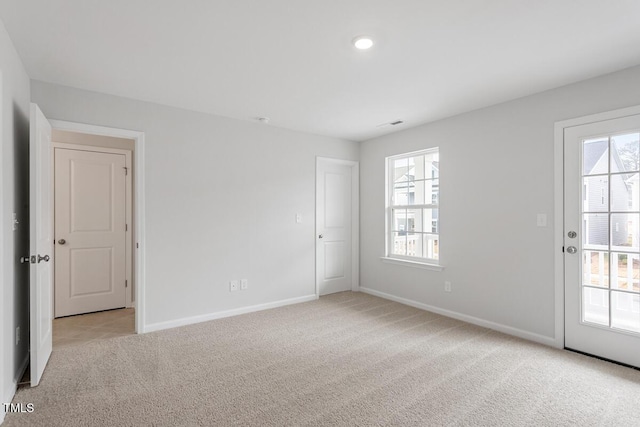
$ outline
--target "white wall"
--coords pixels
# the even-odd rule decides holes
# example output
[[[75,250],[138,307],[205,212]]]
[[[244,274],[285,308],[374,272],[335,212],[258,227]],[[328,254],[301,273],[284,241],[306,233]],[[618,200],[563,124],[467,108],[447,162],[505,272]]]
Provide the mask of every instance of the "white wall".
[[[0,402],[10,402],[28,356],[28,330],[29,326],[28,309],[28,265],[19,264],[19,256],[28,255],[28,157],[30,81],[7,33],[4,24],[0,22],[0,69],[2,74],[1,133],[2,141],[1,145],[0,212],[0,311]],[[17,218],[20,223],[16,232],[12,230],[12,212],[17,212]],[[14,335],[17,326],[21,329],[21,342],[16,347]],[[0,422],[4,417],[4,411],[0,411]]]
[[[315,191],[315,156],[323,156],[358,160],[360,146],[356,143],[285,130],[252,122],[235,120],[59,86],[32,80],[32,98],[49,118],[141,131],[145,132],[146,232],[146,261],[145,322],[148,326],[250,306],[312,295],[315,291],[315,244],[314,221]],[[249,279],[249,290],[229,293],[229,279]],[[302,213],[303,224],[295,224],[295,213]]]
[[[640,104],[640,66],[502,104],[464,114],[365,142],[361,147],[361,286],[398,297],[516,329],[520,335],[545,342],[554,337],[554,217],[554,122],[581,116]],[[441,206],[441,261],[446,270],[439,272],[383,263],[379,258],[384,255],[385,156],[440,146]],[[547,213],[549,226],[543,229],[536,226],[536,213]],[[443,292],[445,279],[451,281],[453,293]]]

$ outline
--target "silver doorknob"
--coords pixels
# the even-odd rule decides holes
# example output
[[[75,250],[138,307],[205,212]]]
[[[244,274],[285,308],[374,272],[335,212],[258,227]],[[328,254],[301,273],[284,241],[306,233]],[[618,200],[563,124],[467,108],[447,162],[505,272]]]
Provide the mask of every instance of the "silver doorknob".
[[[58,242],[58,244],[63,245],[67,242],[66,241],[65,239],[59,239]]]
[[[569,231],[568,233],[568,237],[571,238],[576,238],[577,234],[575,231]]]
[[[50,260],[50,256],[48,255],[42,256],[38,255],[38,261],[36,262],[40,263],[42,261],[48,262]]]
[[[573,246],[569,246],[568,248],[567,246],[567,252],[570,254],[575,254],[577,252],[577,248]]]
[[[321,234],[317,237],[320,239],[324,238],[323,237],[323,234]]]

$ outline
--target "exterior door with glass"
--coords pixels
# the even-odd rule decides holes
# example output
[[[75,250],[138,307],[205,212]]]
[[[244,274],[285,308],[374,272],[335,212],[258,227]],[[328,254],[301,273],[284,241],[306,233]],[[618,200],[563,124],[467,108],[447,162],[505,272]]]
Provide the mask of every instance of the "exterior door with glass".
[[[640,368],[640,128],[640,114],[564,128],[564,212],[565,306],[565,347]]]

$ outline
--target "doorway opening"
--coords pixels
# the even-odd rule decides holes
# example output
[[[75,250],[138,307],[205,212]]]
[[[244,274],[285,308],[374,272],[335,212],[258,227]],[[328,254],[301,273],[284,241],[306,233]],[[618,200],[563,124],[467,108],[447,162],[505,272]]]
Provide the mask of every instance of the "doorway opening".
[[[134,333],[135,282],[132,273],[134,265],[133,228],[133,159],[135,155],[135,143],[133,139],[60,130],[53,128],[52,135],[54,189],[53,193],[54,215],[54,270],[53,293],[54,297],[53,348]]]
[[[113,171],[125,187],[124,206],[117,214],[120,218],[108,218],[103,214],[92,215],[95,206],[84,206],[88,209],[82,213],[82,206],[77,208],[76,221],[84,212],[89,220],[76,225],[75,230],[83,235],[88,228],[107,229],[98,222],[110,222],[120,233],[116,236],[110,236],[106,233],[98,233],[101,240],[97,245],[99,249],[85,251],[86,257],[78,256],[83,251],[76,251],[77,264],[85,260],[94,269],[112,261],[107,257],[101,257],[106,251],[112,258],[120,248],[124,253],[123,262],[118,266],[122,270],[116,280],[120,293],[101,292],[112,286],[104,276],[84,289],[79,285],[74,289],[83,305],[74,312],[54,310],[54,344],[69,345],[91,340],[135,333],[144,333],[144,164],[144,136],[142,132],[55,120],[50,120],[52,127],[52,142],[54,153],[60,153],[61,162],[67,166],[70,158],[81,156],[75,167],[76,181],[80,176],[85,163],[84,171],[100,171],[91,178],[97,180],[98,190],[102,181],[103,187],[112,186],[115,181],[107,179]],[[62,249],[71,249],[72,244],[55,230],[55,251]],[[76,271],[67,264],[68,272],[81,276],[88,272]],[[108,202],[104,196],[92,202],[106,206]],[[58,291],[59,271],[55,271],[54,290]],[[92,195],[92,186],[87,186],[79,192]],[[101,301],[101,293],[106,296],[107,301]],[[59,244],[60,239],[64,239],[64,245]],[[108,198],[115,197],[112,191]],[[58,226],[56,211],[55,225]],[[58,199],[54,193],[54,202]]]

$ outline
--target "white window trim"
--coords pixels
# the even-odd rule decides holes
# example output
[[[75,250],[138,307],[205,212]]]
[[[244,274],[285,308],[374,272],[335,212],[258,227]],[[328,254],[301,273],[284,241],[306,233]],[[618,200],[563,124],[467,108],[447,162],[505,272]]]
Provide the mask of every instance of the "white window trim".
[[[442,271],[445,267],[439,264],[435,264],[427,262],[415,261],[414,262],[413,257],[410,261],[409,259],[385,257],[380,257],[381,261],[385,263],[407,266],[412,267],[429,270],[436,271]]]
[[[386,180],[385,193],[385,256],[380,258],[382,262],[413,267],[430,270],[438,271],[442,271],[444,268],[439,259],[415,257],[392,254],[392,244],[391,233],[393,220],[392,215],[391,197],[393,190],[393,178],[391,173],[390,164],[396,159],[409,157],[417,155],[425,155],[430,153],[439,152],[439,147],[434,147],[385,157],[385,176]],[[440,202],[436,205],[430,204],[412,205],[408,208],[417,208],[415,209],[434,207],[438,209],[438,223],[440,219]],[[438,235],[438,243],[440,247],[440,232],[434,233],[424,232],[424,234]],[[400,204],[394,207],[402,207]]]

